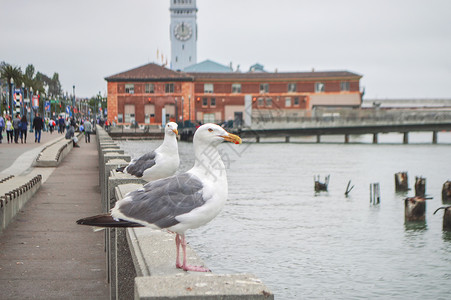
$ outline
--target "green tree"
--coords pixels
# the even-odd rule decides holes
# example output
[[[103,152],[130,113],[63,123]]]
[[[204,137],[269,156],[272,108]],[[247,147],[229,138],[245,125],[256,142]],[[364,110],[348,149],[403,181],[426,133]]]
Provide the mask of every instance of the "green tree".
[[[1,73],[1,78],[6,79],[6,80],[8,84],[8,88],[10,97],[9,102],[10,104],[12,101],[12,89],[11,80],[13,79],[16,86],[21,86],[22,80],[22,72],[20,67],[13,66],[9,64],[5,63],[3,63],[1,68],[0,75]],[[10,114],[13,115],[13,112],[14,108],[11,104],[10,109]]]

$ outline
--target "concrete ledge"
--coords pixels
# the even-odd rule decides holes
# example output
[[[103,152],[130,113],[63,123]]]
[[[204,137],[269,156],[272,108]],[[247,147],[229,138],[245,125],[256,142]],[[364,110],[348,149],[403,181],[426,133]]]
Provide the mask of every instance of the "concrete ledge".
[[[270,292],[260,280],[251,274],[230,274],[222,275],[207,273],[191,273],[187,275],[163,276],[139,277],[135,278],[135,299],[145,300],[168,299],[199,299],[210,300],[261,299],[274,299],[274,295]]]
[[[9,223],[13,220],[15,216],[23,207],[39,188],[40,188],[42,180],[41,174],[36,176],[30,175],[25,176],[21,176],[13,177],[6,181],[5,181],[0,184],[0,232],[7,227]]]

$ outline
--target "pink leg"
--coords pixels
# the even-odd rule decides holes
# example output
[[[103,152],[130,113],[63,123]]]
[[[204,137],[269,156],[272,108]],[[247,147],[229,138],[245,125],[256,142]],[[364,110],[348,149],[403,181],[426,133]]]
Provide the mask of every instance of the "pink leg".
[[[199,266],[195,266],[187,265],[186,260],[186,248],[187,242],[186,244],[185,234],[181,235],[181,242],[183,254],[183,262],[182,269],[186,271],[205,272],[212,272],[207,268]]]
[[[175,238],[176,246],[176,268],[182,268],[182,264],[180,262],[179,255],[179,251],[181,240],[179,233],[178,235],[177,233]]]

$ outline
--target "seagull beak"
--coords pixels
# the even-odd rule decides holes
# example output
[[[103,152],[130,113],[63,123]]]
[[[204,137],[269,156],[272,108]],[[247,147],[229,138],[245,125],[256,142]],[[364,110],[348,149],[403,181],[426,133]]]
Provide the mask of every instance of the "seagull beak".
[[[221,136],[225,141],[230,142],[237,144],[241,144],[242,142],[241,138],[239,136],[232,134],[228,133],[228,135]]]
[[[177,135],[178,135],[178,130],[176,129],[171,130]]]

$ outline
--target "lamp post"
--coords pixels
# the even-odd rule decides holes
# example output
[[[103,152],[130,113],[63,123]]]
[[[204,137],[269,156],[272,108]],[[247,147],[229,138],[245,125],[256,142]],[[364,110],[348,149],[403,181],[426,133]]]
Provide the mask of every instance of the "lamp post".
[[[33,94],[33,89],[34,88],[30,87],[30,98],[29,96],[30,100],[30,127],[29,132],[33,132],[33,124],[32,126],[33,120],[33,111],[34,113],[32,100]]]
[[[72,106],[72,110],[74,119],[75,121],[75,85],[73,85],[73,93]]]
[[[10,101],[10,109],[11,119],[13,118],[14,112],[13,114],[14,108],[13,98],[14,86],[14,80],[12,77],[10,83],[11,84]]]
[[[19,99],[20,103],[20,107],[21,115],[22,117],[24,114],[24,105],[25,91],[24,93],[25,89],[25,85],[23,81],[22,83],[22,99]]]

